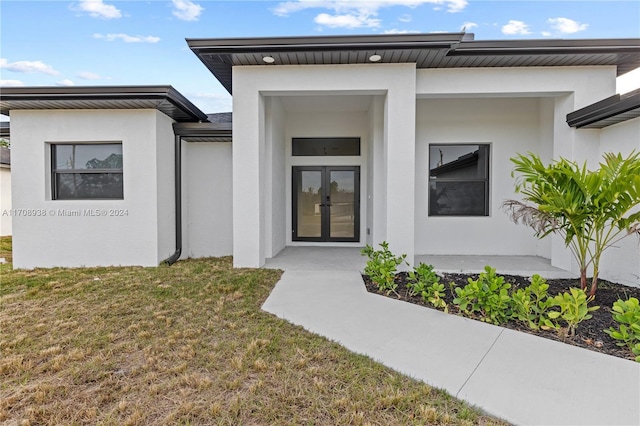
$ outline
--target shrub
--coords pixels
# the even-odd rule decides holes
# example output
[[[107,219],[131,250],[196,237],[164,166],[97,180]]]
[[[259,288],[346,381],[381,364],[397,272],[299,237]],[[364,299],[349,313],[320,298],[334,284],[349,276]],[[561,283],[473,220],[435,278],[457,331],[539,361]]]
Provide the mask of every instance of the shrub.
[[[613,318],[618,324],[618,328],[611,327],[607,330],[603,330],[610,336],[619,342],[615,343],[619,346],[628,346],[636,355],[640,355],[640,303],[637,298],[632,297],[624,301],[620,299],[614,303],[612,310]],[[636,360],[640,360],[640,356]]]
[[[379,291],[384,292],[388,295],[392,292],[396,293],[397,284],[395,281],[395,276],[397,272],[397,267],[405,261],[407,255],[395,256],[389,249],[389,244],[385,241],[380,244],[381,250],[374,250],[373,247],[367,244],[361,251],[361,254],[367,256],[369,259],[363,272],[370,277],[373,283],[377,285]]]
[[[585,320],[592,318],[591,312],[600,308],[596,306],[589,307],[588,304],[595,298],[592,296],[587,297],[584,290],[576,288],[570,288],[570,293],[565,292],[557,295],[553,299],[554,305],[560,308],[560,311],[552,311],[548,314],[551,319],[562,318],[567,324],[569,336],[574,336],[578,324]]]
[[[408,273],[407,287],[411,296],[419,295],[428,290],[426,289],[434,283],[439,283],[439,277],[435,272],[432,265],[428,265],[421,262],[418,266]]]
[[[464,287],[455,287],[456,296],[453,301],[459,308],[462,313],[466,315],[479,314],[482,321],[498,324],[505,323],[508,319],[512,317],[512,300],[509,294],[510,284],[505,282],[503,277],[496,275],[495,270],[489,266],[485,266],[484,272],[482,272],[477,280],[468,279],[468,284]]]
[[[552,297],[548,296],[548,290],[549,286],[545,279],[536,274],[531,277],[531,284],[524,288],[519,289],[512,294],[514,317],[523,322],[533,329],[556,329],[558,326],[551,319],[548,314],[554,305],[554,301]]]

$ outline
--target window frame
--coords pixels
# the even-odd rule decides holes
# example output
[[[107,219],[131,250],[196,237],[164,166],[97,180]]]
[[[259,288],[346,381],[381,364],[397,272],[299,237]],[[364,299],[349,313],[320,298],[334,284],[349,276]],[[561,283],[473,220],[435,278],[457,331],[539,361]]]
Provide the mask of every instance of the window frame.
[[[81,169],[61,169],[57,168],[57,146],[86,146],[109,145],[120,145],[122,151],[122,141],[105,141],[95,142],[50,142],[50,167],[51,171],[50,175],[51,183],[51,200],[57,201],[90,200],[124,200],[124,172],[123,174],[124,165],[120,168]],[[104,174],[121,175],[122,189],[122,197],[98,198],[60,198],[58,194],[57,176],[62,174]]]
[[[491,170],[491,158],[492,144],[488,142],[462,142],[458,143],[428,143],[428,217],[490,217],[490,192]],[[485,147],[487,153],[485,162],[486,174],[484,178],[469,178],[465,177],[455,178],[445,178],[433,179],[431,173],[431,153],[432,147],[441,147],[444,146],[448,147],[463,146],[478,146],[479,149]],[[431,191],[431,186],[432,182],[456,182],[460,183],[467,182],[484,182],[484,214],[465,214],[455,213],[439,214],[434,212],[432,208]]]

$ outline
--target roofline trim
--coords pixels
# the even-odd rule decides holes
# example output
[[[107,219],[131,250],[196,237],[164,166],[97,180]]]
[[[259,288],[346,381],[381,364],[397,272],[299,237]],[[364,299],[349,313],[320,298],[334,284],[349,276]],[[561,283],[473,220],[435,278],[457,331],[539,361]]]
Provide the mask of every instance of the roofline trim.
[[[0,96],[0,101],[25,100],[78,100],[82,99],[105,100],[132,99],[164,99],[194,118],[200,121],[208,121],[207,115],[198,108],[172,86],[168,85],[161,86],[79,86],[71,87],[49,86],[9,87],[3,87]]]
[[[603,120],[640,108],[640,89],[623,95],[617,94],[585,107],[570,113],[566,117],[566,122],[570,127],[581,128],[588,126],[599,121]]]

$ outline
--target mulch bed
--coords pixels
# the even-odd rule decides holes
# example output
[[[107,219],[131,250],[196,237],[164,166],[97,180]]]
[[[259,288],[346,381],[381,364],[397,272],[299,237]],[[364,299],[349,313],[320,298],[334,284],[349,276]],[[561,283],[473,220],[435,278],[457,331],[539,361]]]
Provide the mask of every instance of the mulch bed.
[[[598,310],[592,312],[593,318],[579,323],[574,336],[567,336],[566,332],[553,330],[534,330],[517,321],[511,321],[501,326],[508,328],[592,350],[598,352],[626,359],[633,360],[635,357],[627,347],[620,347],[616,345],[616,341],[603,331],[612,327],[617,327],[617,323],[612,319],[611,308],[618,299],[624,300],[630,297],[640,298],[640,288],[629,287],[604,280],[599,280],[598,288],[595,299],[589,306],[601,306]],[[456,286],[463,287],[467,284],[467,278],[478,279],[478,274],[448,274],[441,274],[440,282],[445,284],[445,300],[448,305],[449,314],[457,314],[462,315],[453,303],[454,296],[449,283],[454,282]],[[420,296],[410,296],[406,287],[407,273],[399,273],[396,277],[398,295],[391,293],[388,297],[401,300],[434,309],[429,303],[425,303]],[[548,294],[554,296],[559,293],[568,292],[570,287],[579,287],[579,280],[573,279],[551,279],[546,281],[549,285]],[[500,275],[512,285],[512,291],[522,287],[526,287],[530,283],[528,277],[508,275]],[[369,292],[388,296],[383,292],[379,292],[376,285],[372,283],[368,276],[363,275],[366,287]]]

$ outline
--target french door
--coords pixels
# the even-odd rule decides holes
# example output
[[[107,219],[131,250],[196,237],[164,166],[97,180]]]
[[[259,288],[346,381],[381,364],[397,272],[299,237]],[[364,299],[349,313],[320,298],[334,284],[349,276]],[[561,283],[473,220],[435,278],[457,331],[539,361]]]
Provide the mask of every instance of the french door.
[[[292,241],[342,242],[359,242],[360,212],[360,168],[356,166],[294,166],[292,170]]]

